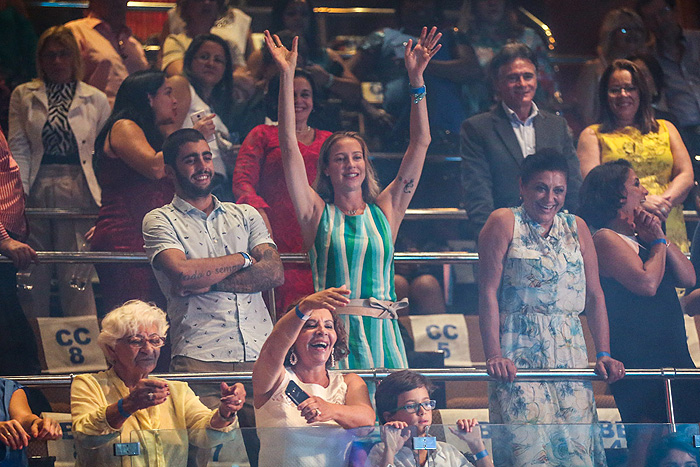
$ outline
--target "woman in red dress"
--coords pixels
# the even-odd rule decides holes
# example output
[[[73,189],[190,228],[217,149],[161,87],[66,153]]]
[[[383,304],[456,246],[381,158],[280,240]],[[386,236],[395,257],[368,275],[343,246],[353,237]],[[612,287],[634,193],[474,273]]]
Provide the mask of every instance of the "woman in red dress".
[[[233,177],[233,191],[238,203],[245,203],[254,207],[259,211],[272,235],[280,253],[304,253],[300,229],[292,202],[289,196],[283,172],[277,125],[263,125],[256,126],[248,135],[239,150]],[[320,148],[331,133],[310,127],[308,121],[314,107],[314,85],[310,74],[297,68],[294,81],[294,97],[296,129],[299,147],[304,159],[308,181],[311,185],[315,179]],[[285,284],[275,290],[277,316],[281,317],[290,303],[314,292],[309,263],[302,264],[285,263]],[[276,105],[277,92],[271,91],[268,98]]]

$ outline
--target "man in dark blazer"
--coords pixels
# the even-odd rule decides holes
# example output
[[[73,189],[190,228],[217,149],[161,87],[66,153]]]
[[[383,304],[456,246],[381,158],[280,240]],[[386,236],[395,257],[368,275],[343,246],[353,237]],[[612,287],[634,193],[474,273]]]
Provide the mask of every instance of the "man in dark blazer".
[[[500,100],[492,110],[472,117],[463,122],[461,129],[462,180],[465,196],[464,204],[476,239],[491,212],[496,208],[520,205],[519,188],[520,169],[525,157],[546,148],[554,149],[565,156],[569,163],[570,170],[565,208],[571,211],[577,206],[579,189],[582,182],[579,163],[566,121],[561,117],[538,109],[533,100],[537,86],[537,69],[535,54],[525,44],[513,43],[507,45],[495,56],[490,65],[490,74]]]

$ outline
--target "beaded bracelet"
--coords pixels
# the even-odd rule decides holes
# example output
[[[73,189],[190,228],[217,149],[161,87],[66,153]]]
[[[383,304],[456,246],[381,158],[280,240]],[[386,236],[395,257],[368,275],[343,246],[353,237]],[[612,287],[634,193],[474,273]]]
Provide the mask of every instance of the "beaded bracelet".
[[[410,88],[410,93],[413,97],[413,100],[414,104],[417,104],[426,97],[426,87],[424,84],[423,86],[416,88]]]
[[[479,460],[488,456],[489,454],[487,450],[488,449],[485,449],[481,451],[475,454],[474,453],[475,460]]]
[[[301,312],[299,306],[299,304],[298,303],[295,307],[295,312],[298,318],[303,321],[307,321],[310,317],[310,315],[306,315]]]
[[[611,357],[611,355],[610,353],[605,351],[601,351],[596,354],[596,360],[597,360],[605,356],[607,357]]]
[[[117,408],[120,415],[125,419],[129,418],[132,414],[127,412],[123,407],[123,399],[119,399],[117,403]]]

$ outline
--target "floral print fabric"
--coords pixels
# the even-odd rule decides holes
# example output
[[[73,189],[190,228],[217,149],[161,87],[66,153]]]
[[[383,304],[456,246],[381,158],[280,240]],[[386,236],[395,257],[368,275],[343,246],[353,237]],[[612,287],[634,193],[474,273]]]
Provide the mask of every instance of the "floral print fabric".
[[[543,227],[528,217],[522,207],[512,208],[515,218],[513,239],[506,256],[499,295],[501,353],[521,369],[558,368],[587,368],[588,362],[582,328],[578,315],[584,310],[586,286],[583,258],[581,253],[575,216],[558,213],[548,235],[543,237]],[[491,423],[512,425],[494,432],[494,461],[496,465],[517,467],[531,464],[555,466],[606,466],[602,440],[598,434],[596,409],[590,382],[563,381],[559,382],[538,382],[490,383],[489,411]]]

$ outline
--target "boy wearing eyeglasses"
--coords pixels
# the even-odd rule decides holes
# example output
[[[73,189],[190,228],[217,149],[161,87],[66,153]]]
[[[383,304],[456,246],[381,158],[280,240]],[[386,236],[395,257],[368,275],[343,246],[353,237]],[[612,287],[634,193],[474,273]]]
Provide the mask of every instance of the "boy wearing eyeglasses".
[[[382,442],[372,448],[367,461],[367,466],[375,467],[452,466],[473,466],[455,446],[442,442],[436,442],[434,448],[416,448],[414,438],[428,437],[429,428],[432,423],[432,411],[436,405],[436,401],[429,398],[434,386],[425,376],[410,370],[404,370],[391,374],[380,383],[375,393],[376,411],[383,426],[381,430]],[[449,427],[451,431],[466,442],[476,461],[476,467],[494,467],[481,437],[481,430],[476,420],[459,419],[456,428]],[[430,446],[430,442],[419,444]]]

